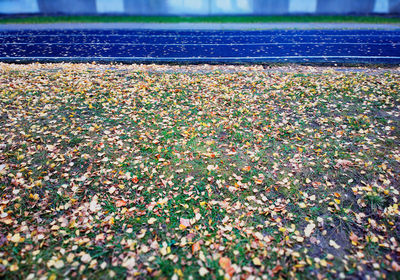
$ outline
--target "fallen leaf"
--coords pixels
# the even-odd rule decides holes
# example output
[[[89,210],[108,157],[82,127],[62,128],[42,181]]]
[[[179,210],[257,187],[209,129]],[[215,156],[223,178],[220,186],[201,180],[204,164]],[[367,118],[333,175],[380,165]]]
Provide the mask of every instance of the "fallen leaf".
[[[397,272],[399,272],[400,270],[400,266],[397,262],[393,261],[392,261],[391,265],[393,270]]]
[[[192,245],[192,252],[193,254],[200,250],[201,249],[200,242],[198,241],[196,242]]]
[[[54,263],[54,267],[57,269],[62,269],[60,268],[64,267],[64,262],[62,260],[58,260]]]
[[[92,199],[90,203],[89,208],[91,212],[96,212],[100,210],[101,208],[99,204],[98,203],[98,198],[96,194]]]
[[[199,270],[199,274],[202,278],[203,277],[207,274],[209,273],[207,272],[209,272],[207,268],[203,267],[202,266]]]
[[[246,166],[241,169],[244,171],[250,171],[251,170],[251,166]]]
[[[92,259],[90,255],[86,253],[81,256],[81,261],[84,263],[89,263],[91,260]]]
[[[122,266],[128,269],[128,270],[132,270],[136,264],[135,258],[134,257],[130,257],[126,259],[125,259],[122,264]]]
[[[115,192],[116,188],[113,186],[107,191],[111,194],[113,194]]]
[[[352,242],[352,243],[356,245],[358,242],[358,236],[353,233],[355,232],[351,232],[350,235],[350,237],[349,237]]]
[[[119,208],[127,205],[127,202],[123,200],[117,200],[115,203],[116,207],[118,207]]]
[[[229,258],[225,257],[221,257],[219,260],[219,264],[222,269],[231,277],[232,277],[235,271],[235,270],[231,265],[231,260]]]
[[[257,257],[253,258],[252,260],[254,264],[254,265],[259,266],[261,266],[261,260]]]
[[[284,268],[280,265],[276,265],[272,270],[273,273],[276,274]]]
[[[347,168],[353,165],[353,162],[349,161],[350,160],[345,160],[339,159],[336,164],[335,167],[336,168]]]
[[[334,240],[330,240],[329,243],[329,245],[335,248],[336,249],[340,249],[341,247],[341,246],[337,244]]]
[[[183,230],[184,229],[191,226],[190,219],[180,218],[180,223],[179,228]]]
[[[19,233],[14,234],[11,238],[11,242],[18,243],[23,241],[23,239]]]
[[[302,209],[307,207],[307,205],[303,202],[302,202],[298,204],[301,209],[302,207]]]
[[[305,232],[305,236],[308,237],[311,235],[315,228],[316,227],[314,223],[309,223],[306,227],[304,231]]]

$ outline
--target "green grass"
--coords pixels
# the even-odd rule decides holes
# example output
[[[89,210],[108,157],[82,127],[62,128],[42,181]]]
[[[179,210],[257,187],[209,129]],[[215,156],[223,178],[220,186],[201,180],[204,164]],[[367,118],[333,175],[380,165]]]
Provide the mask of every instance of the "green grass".
[[[22,65],[0,64],[0,279],[53,279],[57,278],[122,279],[129,277],[141,279],[198,278],[214,279],[259,277],[266,275],[273,279],[395,278],[399,268],[398,254],[400,214],[399,210],[400,138],[400,76],[398,72],[350,73],[311,70],[302,74],[271,71],[241,66],[239,72],[229,67],[227,71],[199,72],[203,67],[184,67],[188,72],[175,72],[179,67],[159,66],[72,64],[42,64]]]
[[[326,23],[331,22],[338,23],[342,22],[365,23],[400,23],[400,17],[368,16],[225,16],[195,17],[166,16],[162,17],[158,16],[29,16],[25,17],[20,17],[0,18],[0,23],[27,23],[31,24],[38,23],[62,23],[66,22],[87,23],[93,23],[100,22],[104,23],[123,22],[163,23],[177,23],[181,22],[196,23],[268,23],[291,22],[317,22]]]

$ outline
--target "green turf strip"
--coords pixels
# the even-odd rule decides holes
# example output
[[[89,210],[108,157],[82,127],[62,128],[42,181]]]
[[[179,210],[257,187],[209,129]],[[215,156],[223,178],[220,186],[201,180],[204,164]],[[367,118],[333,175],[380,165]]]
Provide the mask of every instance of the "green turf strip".
[[[111,22],[134,22],[157,23],[176,23],[180,22],[197,23],[263,23],[286,22],[330,22],[339,23],[343,22],[362,23],[400,23],[400,17],[366,16],[221,16],[199,17],[162,16],[29,16],[25,17],[8,17],[0,18],[0,23],[24,23],[28,24],[41,23],[52,23],[75,22],[85,22],[89,23],[94,22],[100,22],[104,23]]]

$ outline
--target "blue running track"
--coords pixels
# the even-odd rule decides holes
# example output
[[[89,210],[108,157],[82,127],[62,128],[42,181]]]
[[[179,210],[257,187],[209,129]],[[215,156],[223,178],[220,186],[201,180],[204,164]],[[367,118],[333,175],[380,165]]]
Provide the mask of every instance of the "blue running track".
[[[117,62],[132,63],[155,62],[190,63],[245,63],[249,62],[270,63],[290,62],[299,63],[357,63],[400,64],[400,29],[392,30],[376,30],[372,29],[358,30],[350,29],[336,30],[322,29],[296,30],[292,29],[282,30],[262,30],[258,31],[236,30],[145,30],[141,29],[133,30],[97,30],[87,29],[75,30],[6,30],[0,31],[0,61],[7,62]]]

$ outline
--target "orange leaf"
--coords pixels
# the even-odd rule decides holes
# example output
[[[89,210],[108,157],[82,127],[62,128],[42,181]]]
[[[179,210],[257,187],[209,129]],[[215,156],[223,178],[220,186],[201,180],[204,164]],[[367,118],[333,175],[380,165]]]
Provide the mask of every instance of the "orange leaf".
[[[278,265],[276,266],[272,269],[273,274],[274,273],[275,274],[282,270],[282,266],[280,265]]]
[[[123,200],[117,200],[115,204],[117,208],[118,207],[122,207],[127,205],[127,202]]]
[[[229,258],[225,257],[221,257],[219,261],[219,264],[224,271],[231,277],[232,277],[235,271],[235,270],[231,265],[231,260]]]
[[[250,166],[246,166],[241,169],[244,171],[250,171],[251,169],[251,167]]]
[[[198,251],[199,251],[201,247],[200,246],[200,242],[198,241],[199,242],[195,242],[192,246],[192,252],[193,254]]]

